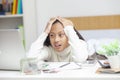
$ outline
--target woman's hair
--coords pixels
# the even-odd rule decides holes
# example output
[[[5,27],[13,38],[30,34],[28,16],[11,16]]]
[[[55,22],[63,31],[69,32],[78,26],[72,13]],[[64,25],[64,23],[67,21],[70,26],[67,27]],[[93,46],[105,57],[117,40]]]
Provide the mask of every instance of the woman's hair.
[[[49,36],[49,34],[44,42],[45,47],[46,46],[50,46],[51,45]],[[75,31],[79,38],[80,39],[85,40],[79,32],[74,28]],[[58,22],[62,24],[59,20],[56,20],[53,24],[57,23]]]

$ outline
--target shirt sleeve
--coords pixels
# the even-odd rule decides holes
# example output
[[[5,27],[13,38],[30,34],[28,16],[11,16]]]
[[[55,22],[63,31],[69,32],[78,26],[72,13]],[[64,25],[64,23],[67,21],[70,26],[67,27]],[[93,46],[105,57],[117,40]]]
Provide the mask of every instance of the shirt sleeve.
[[[74,29],[73,26],[66,26],[64,29],[65,32],[69,40],[69,44],[71,45],[72,49],[72,55],[73,61],[80,62],[85,61],[88,57],[87,43],[84,41],[80,39],[79,38]]]
[[[44,33],[41,34],[35,42],[33,42],[27,54],[27,57],[30,58],[37,58],[43,60],[45,60],[48,56],[48,47],[44,46],[44,42],[48,35],[48,34],[44,32]]]

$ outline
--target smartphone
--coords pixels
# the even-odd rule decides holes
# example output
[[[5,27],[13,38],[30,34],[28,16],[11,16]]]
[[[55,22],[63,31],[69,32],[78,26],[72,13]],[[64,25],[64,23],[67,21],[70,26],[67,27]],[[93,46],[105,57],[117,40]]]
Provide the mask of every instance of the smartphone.
[[[98,60],[97,60],[101,67],[104,68],[110,68],[110,67],[109,63],[105,63],[107,64],[101,62]]]

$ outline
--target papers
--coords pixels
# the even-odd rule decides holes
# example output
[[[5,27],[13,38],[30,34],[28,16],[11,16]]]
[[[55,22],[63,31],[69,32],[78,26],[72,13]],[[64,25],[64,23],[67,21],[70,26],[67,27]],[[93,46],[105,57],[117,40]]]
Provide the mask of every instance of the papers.
[[[53,72],[57,72],[61,71],[68,70],[81,69],[81,64],[80,64],[73,62],[58,62],[60,63],[56,62],[52,63],[54,62],[45,62],[43,65],[42,71],[43,70],[45,72],[49,72],[49,73]]]

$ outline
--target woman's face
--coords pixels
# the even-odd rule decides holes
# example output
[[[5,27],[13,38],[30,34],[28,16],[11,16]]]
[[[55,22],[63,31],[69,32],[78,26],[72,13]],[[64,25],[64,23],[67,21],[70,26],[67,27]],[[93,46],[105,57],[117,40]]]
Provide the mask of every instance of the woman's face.
[[[68,39],[66,35],[65,34],[63,25],[59,22],[58,22],[54,24],[53,24],[49,35],[50,41],[51,44],[54,49],[59,52],[63,51],[67,46],[68,48],[69,43],[68,45]]]

